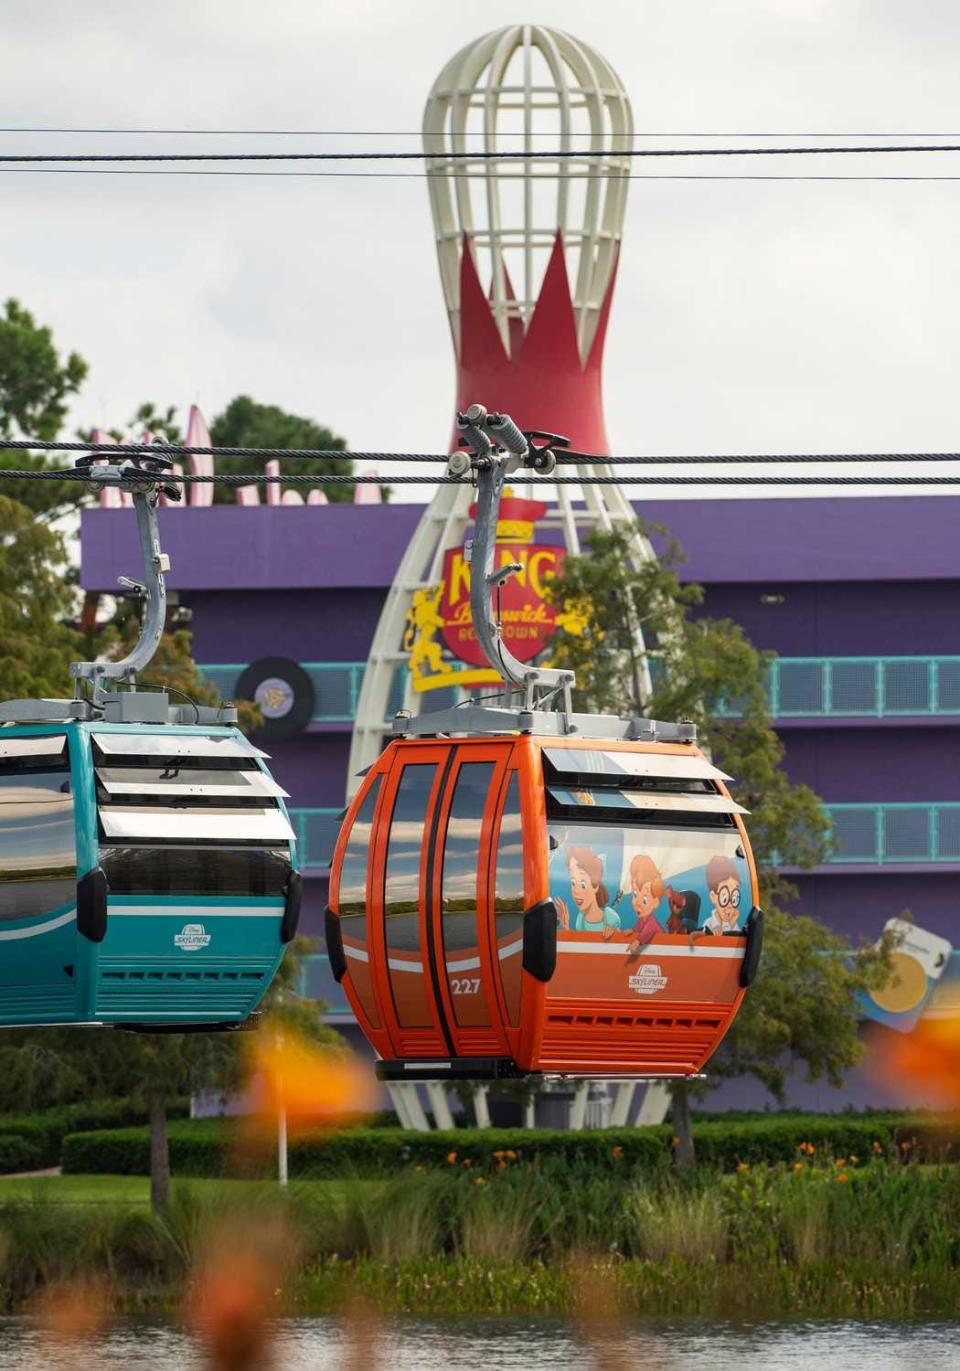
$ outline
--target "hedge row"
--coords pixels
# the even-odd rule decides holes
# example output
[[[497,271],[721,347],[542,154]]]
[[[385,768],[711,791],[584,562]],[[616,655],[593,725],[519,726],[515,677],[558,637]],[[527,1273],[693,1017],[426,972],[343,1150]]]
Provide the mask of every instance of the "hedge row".
[[[125,1099],[109,1099],[62,1106],[30,1114],[0,1115],[0,1173],[41,1169],[60,1164],[63,1140],[67,1135],[86,1131],[142,1123],[146,1116],[144,1109]],[[172,1117],[183,1117],[189,1112],[188,1100],[180,1100],[170,1110]]]
[[[547,1158],[578,1165],[655,1168],[669,1161],[672,1143],[670,1125],[653,1127],[592,1130],[460,1129],[423,1133],[394,1129],[361,1128],[293,1135],[289,1148],[290,1173],[297,1176],[384,1175],[413,1166],[494,1166],[501,1161],[529,1164]],[[881,1152],[917,1156],[949,1156],[952,1140],[946,1120],[889,1113],[860,1117],[853,1115],[771,1117],[727,1124],[716,1120],[695,1125],[698,1161],[721,1170],[733,1170],[740,1162],[792,1162],[804,1155],[830,1158],[854,1155],[864,1159]],[[149,1138],[146,1128],[132,1127],[69,1135],[63,1142],[63,1171],[74,1173],[148,1174]],[[173,1173],[190,1177],[237,1174],[235,1131],[227,1120],[172,1121],[168,1130]],[[268,1147],[260,1168],[268,1173],[274,1162]],[[801,1143],[815,1152],[800,1151]]]

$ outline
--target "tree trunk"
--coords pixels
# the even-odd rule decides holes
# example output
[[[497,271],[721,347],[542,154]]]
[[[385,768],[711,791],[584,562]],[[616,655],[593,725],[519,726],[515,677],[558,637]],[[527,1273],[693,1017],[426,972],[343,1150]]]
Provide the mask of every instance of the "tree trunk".
[[[150,1152],[150,1192],[152,1209],[156,1214],[168,1208],[170,1197],[170,1170],[166,1107],[166,1101],[163,1095],[157,1094],[150,1097],[149,1106]]]
[[[676,1168],[682,1172],[691,1170],[695,1164],[695,1152],[688,1082],[680,1080],[673,1083],[672,1090],[671,1117],[676,1140],[674,1153]]]

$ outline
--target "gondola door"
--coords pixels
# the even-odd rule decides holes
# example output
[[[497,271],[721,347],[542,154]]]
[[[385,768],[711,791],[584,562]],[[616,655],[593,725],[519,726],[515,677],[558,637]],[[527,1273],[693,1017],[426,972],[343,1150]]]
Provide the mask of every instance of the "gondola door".
[[[437,991],[444,1020],[443,1029],[451,1044],[453,1056],[507,1056],[509,1049],[496,992],[498,971],[489,931],[491,919],[494,814],[513,743],[463,744],[456,748],[439,810],[433,869],[432,911]]]
[[[433,964],[432,883],[429,877],[434,858],[439,803],[453,760],[454,747],[431,744],[404,750],[394,758],[386,783],[386,792],[379,813],[382,832],[374,855],[372,913],[368,931],[372,964],[380,968],[378,994],[384,1023],[396,1058],[449,1057],[452,1052],[437,991]]]

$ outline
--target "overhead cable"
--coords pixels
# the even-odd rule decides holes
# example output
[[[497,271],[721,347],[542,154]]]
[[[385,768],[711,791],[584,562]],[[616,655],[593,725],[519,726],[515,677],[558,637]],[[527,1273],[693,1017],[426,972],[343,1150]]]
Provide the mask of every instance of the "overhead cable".
[[[200,136],[359,137],[443,137],[448,131],[442,128],[433,130],[355,129],[224,128],[38,126],[0,126],[0,134],[61,135],[95,134],[99,135]],[[881,132],[787,131],[763,132],[750,130],[709,132],[703,131],[621,131],[607,130],[603,137],[610,138],[829,138],[960,138],[960,134],[949,132]],[[457,131],[457,137],[489,137],[485,129],[463,129]],[[565,137],[594,138],[598,136],[594,130],[568,130]],[[552,130],[530,130],[532,136],[541,138],[555,135]],[[518,132],[504,131],[504,136],[527,136]]]
[[[0,439],[0,451],[33,451],[97,453],[105,458],[119,454],[144,454],[163,457],[220,455],[256,459],[290,458],[295,460],[344,459],[358,461],[424,462],[447,463],[450,454],[352,451],[326,449],[189,445],[152,442],[93,442],[28,439]],[[859,453],[849,452],[782,454],[646,454],[609,456],[555,448],[558,463],[596,465],[787,463],[846,462],[852,463],[889,462],[960,461],[960,452],[940,451]]]
[[[782,476],[764,475],[718,476],[707,474],[696,476],[648,475],[644,476],[606,476],[540,477],[524,472],[518,477],[526,486],[537,487],[598,485],[761,486],[941,486],[960,487],[960,476],[929,476],[922,474],[910,476]],[[131,467],[123,476],[131,485],[140,480],[146,485],[177,483],[186,485],[217,484],[228,486],[270,485],[317,486],[340,485],[443,485],[474,486],[469,477],[410,475],[399,476],[322,474],[315,475],[297,474],[276,476],[236,474],[197,475],[165,472],[158,473]],[[48,469],[38,471],[0,469],[0,479],[69,481],[104,485],[103,477],[94,469],[85,471]]]
[[[478,172],[459,173],[452,170],[403,172],[291,171],[222,170],[178,168],[168,170],[144,168],[123,169],[110,167],[25,167],[0,165],[0,174],[19,176],[217,177],[274,179],[280,178],[313,179],[423,179],[452,178],[486,180],[485,174]],[[796,175],[788,173],[770,175],[732,174],[650,174],[619,172],[610,167],[580,172],[559,172],[550,179],[564,181],[604,179],[659,182],[918,182],[960,182],[960,175],[924,175],[862,174],[842,175],[806,174]],[[535,172],[518,170],[500,174],[500,180],[538,180]]]
[[[407,172],[371,171],[269,171],[179,168],[167,170],[151,168],[0,166],[0,174],[20,175],[203,177],[330,179],[425,179],[450,178],[487,180],[486,172],[457,171],[452,168]],[[888,174],[790,174],[631,173],[607,166],[575,172],[556,172],[550,179],[559,181],[594,180],[598,177],[613,180],[672,182],[720,181],[749,182],[960,182],[960,175]],[[501,180],[538,180],[538,175],[532,171],[512,170],[498,173]]]
[[[492,162],[586,159],[607,155],[617,158],[641,158],[840,155],[910,154],[943,152],[960,153],[960,144],[898,144],[762,147],[624,148],[595,152],[578,149],[531,149],[519,151],[493,151],[480,149],[462,152],[409,150],[289,151],[110,153],[0,153],[0,162],[12,164],[95,163],[351,161],[410,160],[454,163],[475,161]]]

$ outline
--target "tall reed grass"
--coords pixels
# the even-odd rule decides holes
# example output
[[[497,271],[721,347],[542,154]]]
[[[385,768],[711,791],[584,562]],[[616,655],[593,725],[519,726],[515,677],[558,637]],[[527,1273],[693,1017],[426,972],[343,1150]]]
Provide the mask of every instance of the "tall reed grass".
[[[733,1175],[702,1171],[689,1180],[554,1164],[509,1168],[483,1175],[461,1169],[415,1171],[377,1182],[364,1179],[248,1191],[240,1201],[226,1191],[200,1194],[187,1183],[176,1183],[172,1205],[163,1216],[114,1205],[0,1202],[0,1307],[14,1310],[52,1282],[81,1279],[102,1280],[125,1309],[170,1307],[218,1232],[228,1231],[242,1209],[248,1231],[284,1231],[297,1258],[286,1278],[291,1305],[307,1313],[331,1307],[352,1286],[394,1308],[424,1312],[564,1312],[575,1297],[575,1269],[609,1268],[630,1307],[681,1313],[768,1313],[772,1310],[829,1314],[940,1311],[960,1296],[960,1166],[894,1165],[881,1158],[866,1165],[844,1158],[817,1165],[742,1168]]]

